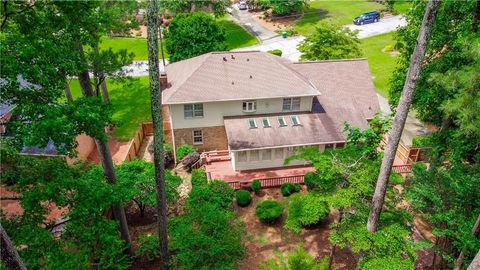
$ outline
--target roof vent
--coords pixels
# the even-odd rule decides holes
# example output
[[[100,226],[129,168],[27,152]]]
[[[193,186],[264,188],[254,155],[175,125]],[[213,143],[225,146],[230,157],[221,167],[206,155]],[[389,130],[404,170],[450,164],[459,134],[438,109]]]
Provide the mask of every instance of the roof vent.
[[[247,58],[247,63],[249,60],[249,58]]]
[[[251,74],[249,77],[251,80],[253,78]]]
[[[227,59],[226,57],[225,57],[223,57],[223,61],[225,61],[226,63]]]
[[[232,85],[234,85],[234,81],[232,81]]]
[[[231,58],[231,59],[235,59],[234,55],[232,53]]]

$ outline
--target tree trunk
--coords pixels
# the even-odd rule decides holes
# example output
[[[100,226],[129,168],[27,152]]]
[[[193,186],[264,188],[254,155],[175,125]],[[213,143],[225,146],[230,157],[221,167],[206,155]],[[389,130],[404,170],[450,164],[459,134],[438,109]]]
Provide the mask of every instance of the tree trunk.
[[[383,205],[388,182],[396,152],[405,123],[416,85],[421,69],[425,54],[429,38],[435,18],[440,6],[440,1],[430,0],[428,4],[425,12],[415,48],[410,60],[410,64],[405,83],[397,110],[395,116],[388,140],[387,147],[383,159],[372,202],[372,208],[368,219],[367,228],[370,232],[376,231],[378,227],[378,222]]]
[[[4,229],[2,225],[0,224],[0,255],[2,261],[5,268],[9,270],[27,270],[20,257],[18,253],[10,239],[7,233]]]
[[[478,30],[479,23],[480,17],[480,0],[477,0],[472,21],[472,32],[477,32]]]
[[[479,250],[476,255],[467,269],[468,270],[476,270],[480,269],[480,250]]]
[[[68,102],[69,102],[73,101],[73,97],[72,96],[70,87],[68,81],[67,77],[65,76],[64,80],[65,90],[65,95]]]
[[[116,184],[116,177],[110,150],[109,148],[108,141],[104,141],[97,139],[95,139],[102,166],[104,171],[104,174],[107,180],[111,184]],[[126,244],[126,251],[128,254],[132,254],[131,245],[132,247],[131,239],[130,239],[128,226],[124,209],[118,205],[112,205],[112,210],[114,218],[119,222],[119,230],[122,238]],[[90,76],[87,70],[83,70],[79,75],[79,80],[82,90],[83,95],[87,97],[91,97],[95,95],[90,81]],[[79,48],[80,55],[83,56],[83,45],[80,43]]]
[[[101,88],[103,98],[105,103],[110,104],[110,100],[108,91],[106,83],[106,78],[104,74],[102,74],[104,73],[100,74]]]
[[[149,0],[147,3],[148,51],[149,71],[151,102],[151,110],[154,134],[153,148],[155,169],[155,173],[157,188],[157,206],[159,243],[160,253],[160,269],[167,269],[167,265],[169,257],[168,250],[167,219],[167,214],[166,195],[164,177],[163,132],[162,105],[159,72],[158,45],[158,5],[156,0]]]
[[[457,259],[455,263],[454,270],[459,270],[463,267],[464,261],[464,257],[465,249],[463,249]],[[478,238],[480,235],[480,214],[477,218],[476,222],[473,227],[471,232],[473,236]]]

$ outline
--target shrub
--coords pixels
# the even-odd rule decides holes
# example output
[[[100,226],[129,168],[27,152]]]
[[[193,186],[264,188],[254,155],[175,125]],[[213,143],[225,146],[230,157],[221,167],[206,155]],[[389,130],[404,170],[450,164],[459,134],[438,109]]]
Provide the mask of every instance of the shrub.
[[[302,247],[304,246],[299,245],[296,250],[291,252],[285,257],[284,253],[277,252],[276,257],[260,263],[260,269],[265,270],[281,269],[298,270],[327,270],[329,262],[328,257],[324,257],[318,262]]]
[[[192,145],[184,144],[178,147],[176,151],[176,157],[178,161],[180,161],[186,156],[191,153],[195,152],[195,150]]]
[[[201,185],[206,185],[207,183],[207,178],[206,173],[204,169],[192,169],[191,173],[191,177],[192,187],[195,187]]]
[[[144,234],[140,234],[138,242],[138,248],[136,252],[136,256],[141,257],[145,257],[148,261],[152,261],[159,257],[160,255],[160,251],[158,247],[159,240],[157,235]]]
[[[251,200],[251,196],[249,191],[245,190],[241,189],[243,190],[238,190],[235,194],[236,200],[238,205],[242,207],[247,206],[250,204]]]
[[[299,184],[287,183],[283,183],[281,187],[281,192],[283,196],[287,197],[294,193],[299,192],[301,188]]]
[[[327,202],[321,197],[315,194],[311,193],[300,193],[291,196],[288,208],[288,215],[285,224],[285,228],[293,231],[299,233],[302,227],[317,224],[318,222],[329,214],[329,208]]]
[[[304,182],[308,189],[309,190],[314,190],[318,185],[318,174],[311,172],[309,172],[305,174],[304,178]]]
[[[383,48],[384,53],[385,52],[390,52],[394,51],[394,46],[389,44],[387,45]]]
[[[218,180],[213,180],[204,185],[199,185],[193,187],[188,200],[189,207],[193,208],[196,206],[201,205],[206,203],[210,203],[219,207],[223,209],[230,209],[232,205],[233,200],[234,192],[228,183]]]
[[[279,219],[280,219],[283,213],[283,206],[279,203],[273,200],[267,200],[257,204],[255,212],[257,217],[258,217],[260,221],[264,223],[269,224],[273,223]]]
[[[273,49],[275,50],[271,50],[267,51],[268,53],[279,56],[282,56],[282,51],[279,49]]]
[[[260,180],[256,179],[255,178],[252,182],[251,187],[254,192],[258,192],[261,188],[261,184]]]

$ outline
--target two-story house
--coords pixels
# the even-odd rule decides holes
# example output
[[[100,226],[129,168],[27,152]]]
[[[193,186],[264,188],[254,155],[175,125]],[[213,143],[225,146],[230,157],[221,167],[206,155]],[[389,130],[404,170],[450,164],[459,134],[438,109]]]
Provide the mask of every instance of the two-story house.
[[[200,151],[229,150],[233,170],[248,170],[283,166],[285,158],[293,154],[296,148],[306,146],[316,146],[321,150],[331,147],[340,147],[344,145],[343,123],[346,121],[361,128],[366,128],[368,119],[378,110],[378,103],[366,59],[293,63],[286,59],[263,52],[251,51],[249,52],[226,52],[210,53],[168,65],[166,69],[166,74],[161,77],[162,84],[167,88],[162,91],[163,102],[168,108],[171,127],[171,136],[174,149],[183,144],[191,144]],[[303,162],[295,162],[290,165],[299,165]]]

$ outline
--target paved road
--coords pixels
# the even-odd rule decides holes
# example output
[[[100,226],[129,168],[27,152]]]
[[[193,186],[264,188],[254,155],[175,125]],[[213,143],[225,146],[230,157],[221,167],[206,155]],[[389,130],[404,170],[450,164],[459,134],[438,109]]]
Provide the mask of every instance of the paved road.
[[[247,10],[239,10],[236,4],[233,4],[229,10],[232,18],[236,22],[241,25],[261,42],[272,38],[278,35],[259,24],[255,21]]]
[[[283,51],[282,57],[288,58],[292,61],[298,61],[300,56],[300,52],[298,51],[297,47],[300,42],[306,38],[300,35],[284,39],[280,37],[276,37],[265,41],[262,44],[244,48],[237,49],[237,51],[245,51],[252,50],[267,51],[275,49],[279,49]],[[406,25],[405,19],[401,16],[392,16],[387,18],[379,20],[381,22],[358,26],[354,25],[345,26],[353,30],[358,30],[358,38],[364,38],[384,33],[395,31],[400,27]]]

